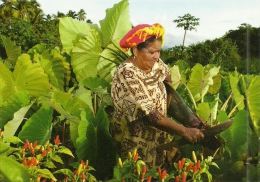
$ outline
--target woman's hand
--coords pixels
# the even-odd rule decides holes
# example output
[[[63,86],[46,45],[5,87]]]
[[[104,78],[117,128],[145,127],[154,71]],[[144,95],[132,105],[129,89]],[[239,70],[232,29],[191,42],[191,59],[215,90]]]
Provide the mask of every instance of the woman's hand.
[[[199,129],[195,128],[187,128],[186,126],[185,131],[183,137],[188,141],[193,144],[194,144],[203,140],[204,139],[204,135]]]

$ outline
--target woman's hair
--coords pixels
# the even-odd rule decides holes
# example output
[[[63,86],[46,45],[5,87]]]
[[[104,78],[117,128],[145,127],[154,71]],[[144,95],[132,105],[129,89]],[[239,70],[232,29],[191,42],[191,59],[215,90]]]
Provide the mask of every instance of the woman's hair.
[[[155,42],[157,40],[162,41],[162,37],[155,38],[157,37],[155,36],[153,36],[151,37],[144,42],[141,43],[136,46],[138,51],[139,51],[144,48],[145,48],[151,43]],[[131,50],[132,55],[133,53],[132,48]]]

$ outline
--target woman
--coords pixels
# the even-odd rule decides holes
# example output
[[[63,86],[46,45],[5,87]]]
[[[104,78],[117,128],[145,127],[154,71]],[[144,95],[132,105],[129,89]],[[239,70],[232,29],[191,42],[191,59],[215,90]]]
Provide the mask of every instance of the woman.
[[[199,129],[185,127],[179,124],[167,117],[167,93],[163,82],[171,83],[171,78],[169,69],[160,58],[160,52],[164,39],[164,28],[159,24],[150,25],[146,24],[141,24],[133,28],[124,36],[120,42],[120,46],[125,50],[131,49],[132,56],[128,58],[119,66],[114,75],[113,82],[111,90],[111,94],[114,105],[114,113],[111,122],[111,134],[119,144],[121,157],[124,159],[130,151],[136,149],[142,160],[151,167],[160,167],[164,162],[166,151],[158,153],[154,148],[167,142],[167,133],[179,135],[183,137],[187,140],[192,143],[198,142],[204,138],[204,136]]]

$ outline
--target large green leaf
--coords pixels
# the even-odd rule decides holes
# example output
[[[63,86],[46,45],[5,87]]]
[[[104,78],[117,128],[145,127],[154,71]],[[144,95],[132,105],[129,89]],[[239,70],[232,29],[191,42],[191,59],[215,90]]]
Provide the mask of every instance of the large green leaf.
[[[15,88],[12,86],[14,81],[13,75],[11,71],[4,65],[2,61],[0,61],[0,95],[1,99],[3,102],[7,100],[11,95],[15,93]]]
[[[14,113],[18,111],[21,108],[29,105],[30,102],[28,93],[25,91],[23,92],[18,92],[13,95],[4,103],[2,107],[0,107],[0,128],[2,128],[3,129],[5,124],[9,121],[13,119],[14,115]]]
[[[1,36],[2,41],[6,51],[8,61],[10,61],[14,66],[16,62],[18,57],[21,55],[21,46],[17,46],[15,42],[13,41],[8,37],[7,38],[3,36]]]
[[[99,60],[100,54],[102,50],[100,44],[100,38],[98,32],[93,29],[84,37],[79,39],[79,40],[76,44],[75,42],[75,46],[72,50],[71,57],[72,58],[71,63],[73,70],[76,75],[77,80],[80,82],[84,80],[86,78],[92,76],[97,76],[97,67]]]
[[[67,93],[63,92],[54,92],[52,95],[53,106],[55,110],[56,110],[64,117],[70,122],[70,126],[71,138],[74,145],[75,147],[76,145],[76,139],[78,136],[78,125],[80,121],[80,114],[82,110],[85,110],[88,116],[89,115],[93,115],[93,113],[89,106],[86,102],[82,100],[80,95],[75,96],[72,94]]]
[[[4,178],[3,181],[18,182],[26,182],[30,181],[30,176],[28,172],[25,167],[13,159],[7,157],[3,155],[0,155],[0,173],[3,177]]]
[[[50,50],[50,51],[47,49],[45,44],[38,44],[29,50],[28,53],[29,54],[34,58],[34,61],[38,62],[43,69],[46,74],[47,74],[51,84],[56,88],[60,90],[64,90],[64,86],[68,84],[68,79],[70,79],[70,69],[67,62],[66,63],[66,58],[61,55],[59,51],[60,50],[54,49]]]
[[[84,37],[90,33],[92,28],[98,30],[98,27],[95,25],[88,24],[82,21],[78,21],[73,19],[70,17],[66,17],[64,18],[60,18],[59,21],[59,29],[60,37],[63,47],[63,51],[69,54],[70,55],[72,50],[77,42],[78,42],[80,38]]]
[[[170,68],[172,83],[172,87],[176,90],[181,83],[182,82],[182,78],[179,70],[179,66],[178,65],[174,65],[174,66]]]
[[[128,56],[119,46],[119,42],[122,38],[132,27],[132,25],[130,21],[129,10],[129,4],[127,0],[122,0],[122,1],[117,4],[116,4],[111,8],[106,10],[106,15],[105,19],[101,20],[100,21],[101,28],[102,34],[102,46],[103,50],[100,56],[100,58],[98,66],[98,72],[99,76],[105,79],[110,82],[112,79],[114,71],[116,65],[118,65],[125,60]],[[110,70],[113,69],[112,71]]]
[[[14,116],[12,120],[7,123],[4,127],[4,137],[14,136],[21,124],[24,119],[25,116],[28,111],[31,107],[33,103],[33,102],[27,106],[23,107],[16,112],[15,111]]]
[[[243,110],[245,106],[244,105],[244,101],[243,103],[244,97],[240,92],[238,88],[238,77],[234,76],[231,73],[229,76],[230,81],[230,85],[232,90],[233,97],[237,105],[238,104],[239,104],[238,107],[239,110]]]
[[[106,15],[105,19],[101,20],[100,19],[100,24],[103,37],[102,46],[105,47],[109,44],[112,43],[117,46],[119,45],[119,42],[126,33],[130,30],[132,26],[130,21],[129,10],[129,4],[127,0],[122,0],[122,1],[117,4],[116,4],[111,8],[106,10]]]
[[[33,116],[29,118],[24,125],[18,136],[21,140],[25,141],[27,139],[32,142],[37,141],[38,141],[38,144],[43,145],[50,139],[52,131],[53,110],[53,108],[51,107],[44,107],[46,108],[42,108],[36,112]]]
[[[200,117],[203,121],[209,121],[209,118],[211,114],[211,109],[208,103],[204,102],[201,103],[197,105],[199,106],[196,108],[196,112]]]
[[[210,85],[213,85],[213,77],[217,75],[219,71],[219,68],[215,67],[209,68],[209,70],[202,68],[204,67],[200,64],[196,64],[192,69],[191,77],[187,85],[195,99],[197,101],[201,99],[202,99],[203,102],[203,97],[205,96],[208,91]]]
[[[4,66],[2,62],[0,62],[0,76],[4,82],[5,86],[1,89],[1,94],[5,102],[6,98],[7,99],[16,92],[21,91],[28,91],[30,97],[37,97],[47,95],[51,88],[51,86],[49,83],[47,75],[45,74],[43,69],[36,63],[32,63],[28,54],[22,54],[18,59],[16,64],[15,67],[13,74]]]
[[[249,86],[247,90],[245,91],[246,99],[249,110],[250,116],[253,123],[255,129],[259,137],[260,137],[260,76],[255,76],[251,81]]]
[[[110,172],[113,167],[116,153],[113,139],[109,133],[109,121],[103,107],[100,107],[95,118],[91,116],[89,116],[84,112],[81,113],[81,121],[78,128],[79,132],[79,136],[77,139],[77,148],[76,152],[79,159],[89,160],[89,162],[94,168],[97,172],[96,176],[101,177],[101,176]]]
[[[245,151],[247,146],[247,135],[250,129],[248,126],[248,121],[247,123],[248,116],[248,112],[244,110],[242,110],[238,112],[234,118],[232,125],[226,130],[219,134],[227,143],[225,144],[231,152],[231,158],[234,160],[238,159]]]

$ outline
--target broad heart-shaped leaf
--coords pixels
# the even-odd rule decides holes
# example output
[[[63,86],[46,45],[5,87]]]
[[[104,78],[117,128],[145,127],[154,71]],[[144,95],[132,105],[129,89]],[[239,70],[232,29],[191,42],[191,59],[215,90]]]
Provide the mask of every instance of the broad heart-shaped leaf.
[[[92,28],[93,29],[99,30],[98,29],[97,25],[94,25],[86,23],[82,21],[78,21],[73,19],[70,17],[66,17],[64,18],[60,18],[59,21],[59,29],[60,37],[63,47],[63,51],[70,55],[72,50],[77,42],[79,41],[79,39],[87,35],[88,35]]]
[[[28,91],[30,97],[36,97],[43,96],[47,95],[51,88],[51,86],[49,83],[47,75],[46,75],[41,67],[36,63],[32,63],[28,54],[22,54],[18,59],[16,64],[15,67],[13,74],[4,66],[2,62],[0,62],[0,76],[4,82],[5,85],[3,89],[2,87],[1,94],[2,96],[4,101],[10,97],[10,96],[19,91]]]
[[[206,94],[208,92],[209,86],[214,84],[212,78],[218,74],[219,70],[220,69],[216,67],[208,68],[209,70],[202,68],[204,67],[200,64],[196,64],[192,69],[191,77],[187,85],[195,99],[197,101],[201,99],[203,100],[203,98]]]
[[[3,36],[1,36],[2,41],[5,48],[8,59],[14,66],[16,62],[18,57],[21,55],[21,46],[17,46],[15,42],[13,41],[8,37],[7,38]]]
[[[204,102],[200,103],[199,102],[197,109],[196,107],[196,112],[200,117],[203,121],[209,121],[209,118],[211,114],[211,109],[208,103]]]
[[[85,86],[94,92],[94,89],[100,87],[105,89],[106,88],[110,88],[110,84],[105,80],[101,78],[95,77],[90,77],[86,78],[83,82],[84,86]]]
[[[100,107],[97,113],[96,117],[86,115],[85,111],[81,113],[81,121],[78,128],[79,132],[79,136],[77,139],[77,147],[76,152],[79,159],[88,160],[91,165],[97,172],[96,176],[100,177],[105,174],[109,174],[112,170],[114,165],[116,153],[113,139],[109,133],[109,121],[103,107]]]
[[[129,4],[127,0],[123,0],[111,8],[106,10],[106,16],[104,20],[100,20],[101,29],[102,33],[102,46],[103,50],[100,56],[98,67],[98,75],[102,78],[106,79],[109,82],[111,82],[116,67],[126,59],[129,55],[122,50],[119,45],[119,42],[126,33],[131,29],[132,25],[130,21],[129,10]]]
[[[76,145],[76,139],[78,136],[78,125],[80,121],[80,114],[82,110],[86,110],[84,111],[88,114],[86,115],[93,115],[93,113],[89,106],[86,102],[81,99],[80,95],[74,96],[73,94],[62,92],[54,92],[52,95],[53,106],[56,111],[58,112],[67,119],[70,123],[70,132],[72,141],[75,147]]]
[[[80,39],[79,40],[75,45],[76,46],[72,49],[71,58],[71,63],[74,72],[78,81],[81,82],[86,78],[92,76],[97,76],[97,67],[99,60],[100,54],[102,50],[100,44],[100,38],[98,33],[96,30],[92,29],[93,30],[90,30],[86,36]]]
[[[14,116],[12,120],[7,123],[4,127],[4,137],[14,136],[14,135],[22,122],[24,120],[24,116],[25,116],[27,112],[30,108],[32,106],[33,102],[27,106],[23,107],[16,112],[15,111]]]
[[[52,107],[44,107],[40,109],[37,112],[29,118],[24,125],[18,136],[21,140],[25,141],[27,139],[31,142],[38,141],[38,144],[43,145],[51,138],[52,129],[53,109]]]
[[[244,97],[240,92],[238,88],[238,77],[234,76],[231,74],[229,75],[231,90],[232,88],[233,97],[237,105],[239,102],[238,108],[239,110],[243,110],[245,106],[244,107],[244,103],[243,101]]]
[[[247,88],[245,92],[247,104],[249,109],[250,116],[253,123],[255,129],[257,133],[258,137],[260,137],[260,76],[255,76],[251,81],[249,86],[248,89]],[[245,86],[245,83],[244,84]]]
[[[13,159],[9,158],[4,155],[0,155],[0,173],[3,177],[2,181],[19,182],[26,182],[30,181],[30,176],[28,172],[25,167]]]
[[[102,46],[105,47],[110,43],[112,42],[114,45],[119,46],[119,42],[122,38],[132,27],[132,25],[130,21],[129,10],[129,4],[127,0],[122,0],[122,1],[117,4],[116,4],[111,8],[106,10],[106,15],[105,19],[101,20],[100,19],[100,24],[103,37],[102,42]]]
[[[4,103],[3,104],[1,108],[0,106],[0,128],[2,128],[3,129],[5,124],[9,121],[13,119],[14,115],[15,111],[16,112],[23,107],[28,106],[30,102],[28,92],[24,91],[22,92],[18,92],[13,95]]]
[[[220,133],[220,135],[227,143],[225,144],[231,152],[231,159],[234,160],[238,159],[246,150],[247,144],[247,135],[250,129],[250,128],[248,125],[248,120],[247,122],[248,116],[248,112],[244,110],[242,110],[238,112],[234,118],[232,125],[226,130]]]
[[[4,65],[2,61],[0,61],[0,95],[1,99],[3,102],[7,100],[9,97],[15,93],[15,88],[12,86],[14,81],[13,75],[11,71]]]
[[[179,67],[178,65],[174,65],[174,66],[170,68],[172,83],[172,87],[176,90],[180,84],[182,80],[181,77],[180,70],[179,72]]]
[[[64,57],[60,54],[59,50],[55,49],[50,50],[50,51],[47,49],[45,44],[38,44],[29,50],[28,53],[29,54],[34,58],[34,61],[38,62],[43,69],[46,74],[47,74],[51,84],[56,88],[60,90],[64,90],[64,86],[68,84],[68,79],[70,79],[70,69],[67,62],[66,63],[66,58]],[[69,76],[69,78],[66,77]]]

